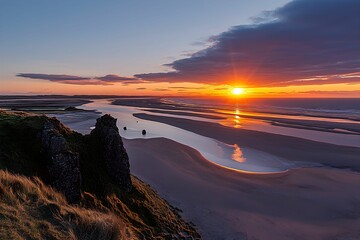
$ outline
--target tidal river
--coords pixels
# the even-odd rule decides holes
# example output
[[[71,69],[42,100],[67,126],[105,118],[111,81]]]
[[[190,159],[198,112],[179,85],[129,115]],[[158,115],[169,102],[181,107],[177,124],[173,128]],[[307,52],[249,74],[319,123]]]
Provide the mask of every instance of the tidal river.
[[[102,100],[104,99],[91,102],[80,107],[85,110],[95,110],[104,114],[110,114],[118,119],[117,125],[123,138],[130,139],[135,139],[144,138],[149,139],[162,137],[170,139],[195,149],[205,158],[209,161],[220,166],[232,169],[238,171],[263,174],[282,172],[292,168],[317,166],[308,162],[296,162],[275,156],[271,154],[239,145],[235,143],[231,145],[179,128],[157,122],[140,119],[133,116],[134,113],[149,113],[141,108],[135,107],[112,105],[110,100]],[[331,133],[304,129],[299,129],[290,127],[274,126],[263,120],[244,118],[241,127],[247,129],[266,132],[286,135],[323,142],[332,143],[339,143],[342,145],[355,146],[360,147],[360,136],[358,135]],[[77,112],[73,113],[63,114],[56,115],[60,120],[73,129],[87,134],[95,124],[94,118],[86,120],[86,116],[81,118],[77,115],[89,113],[83,112]],[[233,116],[228,115],[226,120],[211,119],[207,118],[181,115],[176,116],[164,113],[150,113],[156,115],[184,118],[200,121],[217,122],[226,126]],[[146,134],[142,135],[142,130],[146,130]],[[161,145],[158,150],[161,151]]]

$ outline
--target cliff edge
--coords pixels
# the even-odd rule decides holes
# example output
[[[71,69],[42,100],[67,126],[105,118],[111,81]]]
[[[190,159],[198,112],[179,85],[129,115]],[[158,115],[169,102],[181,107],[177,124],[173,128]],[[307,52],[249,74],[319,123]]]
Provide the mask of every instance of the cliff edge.
[[[47,239],[47,234],[52,235],[51,239],[63,239],[65,235],[49,233],[54,229],[72,233],[75,239],[99,239],[99,235],[85,236],[84,230],[93,227],[97,234],[104,234],[100,239],[200,239],[199,235],[191,224],[186,223],[180,216],[177,211],[161,198],[147,185],[130,173],[129,158],[124,147],[114,118],[109,115],[105,115],[98,119],[94,130],[88,135],[82,135],[73,131],[62,124],[55,118],[19,112],[0,111],[0,171],[0,182],[4,184],[8,180],[28,183],[36,194],[29,192],[27,187],[17,187],[13,188],[11,183],[0,185],[0,204],[4,210],[1,214],[6,217],[0,220],[0,226],[1,232],[9,235],[2,235],[1,239]],[[26,195],[44,195],[52,191],[56,198],[39,201],[40,197],[34,197],[35,201],[25,201],[21,199]],[[32,209],[19,215],[14,215],[10,219],[11,211],[6,209],[16,208],[15,203],[21,205],[23,210]],[[18,223],[25,219],[31,227],[31,238],[26,232]],[[51,209],[54,207],[56,214],[44,215],[44,208]],[[106,225],[105,232],[96,227],[102,224]],[[89,216],[99,216],[99,221]],[[39,222],[48,226],[45,230]],[[6,195],[9,191],[13,193],[10,197]],[[70,220],[62,215],[72,216]],[[17,233],[17,237],[8,234]],[[5,200],[11,197],[13,201]],[[16,229],[10,230],[14,225]]]

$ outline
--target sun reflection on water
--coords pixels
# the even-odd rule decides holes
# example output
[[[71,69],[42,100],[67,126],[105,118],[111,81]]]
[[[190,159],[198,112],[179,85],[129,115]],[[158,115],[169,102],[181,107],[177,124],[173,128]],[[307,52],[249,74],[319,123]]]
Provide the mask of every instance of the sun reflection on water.
[[[243,155],[243,153],[239,146],[236,144],[233,145],[235,149],[234,148],[234,153],[232,155],[232,159],[235,161],[240,162],[242,163],[246,161],[246,159]]]
[[[240,128],[241,127],[240,120],[241,119],[239,115],[240,113],[239,109],[236,109],[235,111],[235,115],[234,119],[235,117],[234,121],[235,123],[234,127],[236,128]]]

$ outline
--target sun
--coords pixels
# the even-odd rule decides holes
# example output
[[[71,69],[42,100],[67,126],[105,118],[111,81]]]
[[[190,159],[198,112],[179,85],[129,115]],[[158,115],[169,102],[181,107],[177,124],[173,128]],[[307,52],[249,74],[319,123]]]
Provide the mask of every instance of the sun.
[[[232,90],[232,94],[237,95],[239,95],[244,94],[245,90],[242,88],[233,88]]]

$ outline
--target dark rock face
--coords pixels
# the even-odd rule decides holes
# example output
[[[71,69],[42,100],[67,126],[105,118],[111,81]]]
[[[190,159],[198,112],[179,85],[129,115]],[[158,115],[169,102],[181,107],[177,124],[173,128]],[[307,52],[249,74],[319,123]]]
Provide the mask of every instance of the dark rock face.
[[[51,121],[47,121],[44,125],[41,135],[42,144],[43,150],[47,156],[48,160],[47,167],[49,175],[50,185],[59,191],[62,192],[70,203],[79,201],[81,196],[81,175],[79,167],[79,157],[78,153],[71,152],[63,135],[62,136]]]
[[[46,167],[50,185],[59,191],[62,192],[70,203],[78,202],[81,197],[81,180],[80,157],[78,153],[72,152],[66,139],[66,132],[59,132],[60,127],[59,122],[49,120],[44,123],[41,133],[42,150],[46,154],[47,162]],[[105,168],[111,179],[117,184],[119,188],[125,192],[129,192],[132,187],[130,171],[129,159],[125,149],[116,124],[116,119],[107,114],[97,120],[95,129],[91,132],[90,137],[94,139],[99,149],[99,159]]]
[[[123,191],[128,192],[131,190],[132,186],[130,175],[130,167],[128,155],[123,145],[122,139],[119,134],[119,130],[116,125],[116,119],[111,116],[107,114],[96,120],[95,129],[91,131],[91,136],[99,140],[102,147],[102,153],[106,169],[109,175],[113,180]]]

